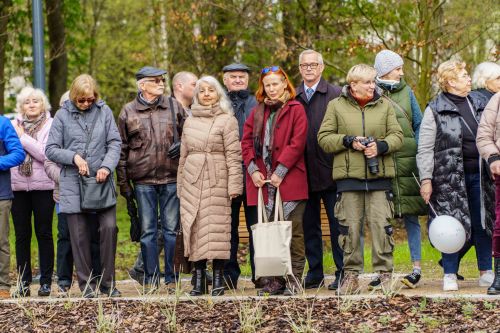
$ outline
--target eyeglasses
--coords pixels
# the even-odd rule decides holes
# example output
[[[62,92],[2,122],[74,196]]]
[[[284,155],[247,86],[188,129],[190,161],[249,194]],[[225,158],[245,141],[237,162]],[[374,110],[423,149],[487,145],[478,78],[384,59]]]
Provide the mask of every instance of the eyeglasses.
[[[270,72],[276,72],[281,68],[278,66],[269,66],[271,67],[266,67],[262,69],[261,74],[266,74]]]
[[[84,103],[90,104],[94,103],[95,99],[96,98],[81,98],[76,100],[78,104],[86,104]]]
[[[151,82],[157,84],[157,85],[161,83],[165,83],[166,79],[165,81],[165,78],[154,78],[156,79],[143,80],[146,82]]]
[[[304,63],[299,65],[301,69],[306,69],[310,67],[312,70],[313,68],[313,70],[318,68],[319,64],[319,63]]]

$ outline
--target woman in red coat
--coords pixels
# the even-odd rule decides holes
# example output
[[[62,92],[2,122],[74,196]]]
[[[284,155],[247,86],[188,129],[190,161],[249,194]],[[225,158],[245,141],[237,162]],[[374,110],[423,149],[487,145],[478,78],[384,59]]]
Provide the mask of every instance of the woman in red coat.
[[[273,213],[275,196],[278,186],[283,203],[285,220],[292,221],[292,232],[291,253],[293,277],[289,277],[287,285],[283,277],[270,277],[265,279],[263,289],[259,291],[259,295],[269,294],[274,295],[281,294],[294,295],[299,287],[305,263],[305,254],[302,222],[308,191],[304,154],[307,132],[307,118],[302,104],[295,100],[295,91],[286,73],[279,66],[265,67],[261,73],[256,98],[259,104],[255,107],[244,126],[243,138],[241,142],[243,159],[247,167],[246,184],[248,205],[257,205],[258,199],[258,188],[262,187],[268,218]]]

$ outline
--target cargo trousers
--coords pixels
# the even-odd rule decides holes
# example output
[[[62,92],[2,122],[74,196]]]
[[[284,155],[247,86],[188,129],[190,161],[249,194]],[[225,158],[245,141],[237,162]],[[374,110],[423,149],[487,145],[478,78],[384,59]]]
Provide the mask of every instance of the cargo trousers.
[[[339,244],[344,252],[344,270],[351,273],[360,274],[363,270],[363,249],[361,246],[361,238],[365,220],[370,228],[372,241],[372,259],[373,271],[379,273],[392,272],[393,268],[393,253],[394,247],[393,230],[390,220],[393,217],[394,211],[391,191],[350,191],[337,193],[337,202],[334,209],[335,215],[339,222],[340,227]]]

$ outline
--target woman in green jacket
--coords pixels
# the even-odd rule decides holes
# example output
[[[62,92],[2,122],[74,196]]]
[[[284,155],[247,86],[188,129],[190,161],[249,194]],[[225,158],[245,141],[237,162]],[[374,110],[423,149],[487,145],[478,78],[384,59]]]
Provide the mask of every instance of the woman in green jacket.
[[[338,292],[344,294],[358,292],[358,276],[363,269],[363,251],[360,245],[363,227],[361,222],[366,219],[372,233],[372,256],[373,270],[378,273],[378,278],[370,283],[369,289],[381,289],[390,278],[393,267],[393,256],[394,242],[392,236],[392,227],[389,221],[393,216],[394,210],[392,199],[392,179],[395,175],[394,161],[391,155],[402,146],[403,132],[398,124],[392,104],[381,97],[377,91],[375,82],[376,72],[374,68],[362,63],[351,68],[347,75],[348,85],[344,86],[341,96],[330,102],[321,127],[318,133],[318,143],[326,153],[334,153],[333,178],[337,184],[337,202],[335,206],[335,213],[340,225],[339,243],[344,252],[344,269],[347,275]]]

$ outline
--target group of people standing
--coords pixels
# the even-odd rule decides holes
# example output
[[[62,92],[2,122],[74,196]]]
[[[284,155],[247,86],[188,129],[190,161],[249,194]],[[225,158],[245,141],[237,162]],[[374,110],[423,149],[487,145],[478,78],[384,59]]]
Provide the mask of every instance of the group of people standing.
[[[431,203],[438,215],[450,215],[462,222],[469,240],[459,253],[442,255],[444,291],[458,290],[458,269],[461,257],[475,245],[481,286],[489,286],[488,293],[500,295],[500,218],[495,220],[495,207],[500,205],[500,189],[495,202],[495,183],[500,185],[500,143],[497,138],[500,92],[500,65],[484,62],[474,71],[475,90],[471,92],[471,81],[462,62],[451,60],[439,65],[438,80],[442,92],[429,102],[423,117],[414,93],[403,79],[403,58],[388,49],[378,53],[373,67],[362,63],[349,69],[344,87],[332,86],[322,76],[325,64],[320,53],[305,49],[298,58],[302,82],[295,87],[281,66],[267,66],[260,71],[255,97],[248,89],[251,69],[240,62],[223,67],[223,85],[214,77],[181,72],[173,76],[173,96],[165,96],[165,70],[147,66],[136,72],[137,96],[122,108],[117,120],[100,96],[94,78],[85,74],[76,77],[52,120],[46,95],[38,89],[24,88],[16,99],[18,116],[12,123],[0,116],[0,296],[9,297],[9,271],[8,214],[11,210],[15,230],[17,270],[21,280],[12,297],[30,296],[31,273],[30,248],[33,215],[40,257],[40,296],[50,296],[54,261],[52,222],[54,204],[58,215],[57,268],[59,292],[69,292],[74,261],[78,284],[85,298],[96,297],[99,292],[112,297],[121,296],[115,282],[115,259],[117,243],[116,206],[94,211],[82,210],[79,176],[95,176],[98,183],[113,182],[115,169],[120,193],[125,199],[141,250],[129,274],[149,291],[159,288],[161,275],[159,253],[164,250],[164,285],[174,284],[178,277],[173,262],[178,232],[182,227],[184,254],[194,264],[191,296],[209,293],[216,297],[237,286],[241,272],[237,260],[240,210],[243,205],[249,237],[252,280],[260,295],[294,295],[302,289],[320,288],[324,283],[321,205],[325,208],[329,223],[333,258],[336,266],[335,278],[327,288],[345,294],[359,292],[358,276],[363,270],[363,232],[365,220],[370,228],[374,277],[368,286],[369,290],[384,289],[392,278],[394,246],[392,220],[395,216],[404,219],[413,269],[401,282],[414,289],[421,279],[421,232],[418,217],[427,214],[426,203]],[[255,277],[252,225],[257,223],[258,188],[262,188],[264,213],[271,217],[276,209],[282,209],[285,220],[292,222],[291,258],[292,276]],[[283,207],[275,207],[278,190]],[[207,261],[212,261],[213,275],[207,272]],[[495,274],[492,270],[492,252],[495,259]],[[306,259],[310,268],[304,275]],[[419,174],[421,188],[415,181]]]

